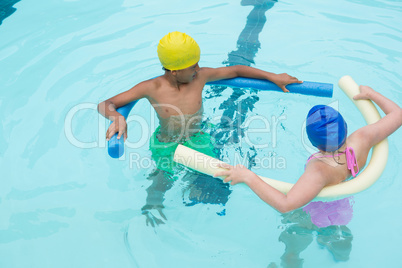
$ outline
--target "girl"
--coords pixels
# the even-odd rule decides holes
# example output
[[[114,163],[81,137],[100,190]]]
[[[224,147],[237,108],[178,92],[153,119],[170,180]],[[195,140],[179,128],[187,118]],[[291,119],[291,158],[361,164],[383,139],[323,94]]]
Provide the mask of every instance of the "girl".
[[[241,165],[233,166],[226,164],[221,165],[226,171],[218,172],[213,176],[228,176],[223,180],[234,185],[241,182],[245,183],[264,201],[282,213],[292,211],[305,205],[315,198],[324,187],[337,184],[347,179],[351,176],[355,177],[359,171],[359,167],[364,167],[371,148],[397,130],[402,124],[402,109],[392,101],[367,86],[360,86],[360,93],[354,97],[355,100],[370,99],[380,107],[386,115],[379,121],[361,128],[347,137],[347,125],[340,113],[328,106],[320,105],[315,106],[308,112],[306,132],[310,141],[319,151],[311,156],[307,161],[304,172],[290,191],[286,195],[262,181],[256,174]]]

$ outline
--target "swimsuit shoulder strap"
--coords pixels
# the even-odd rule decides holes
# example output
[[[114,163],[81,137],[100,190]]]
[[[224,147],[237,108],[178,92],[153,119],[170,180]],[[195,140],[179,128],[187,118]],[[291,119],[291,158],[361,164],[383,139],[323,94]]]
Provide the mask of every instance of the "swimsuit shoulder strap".
[[[339,156],[343,154],[346,154],[346,157],[347,167],[350,171],[353,177],[357,177],[356,176],[359,172],[359,168],[357,163],[357,159],[356,158],[355,153],[352,147],[346,147],[345,151],[343,152],[341,152],[333,156]],[[315,159],[326,157],[334,157],[331,155],[327,155],[315,156],[320,152],[316,152],[309,157],[306,163],[307,164],[310,160]]]
[[[322,158],[327,157],[332,157],[339,156],[345,153],[346,152],[342,152],[332,156],[333,155],[327,155],[315,156],[319,153],[321,152],[317,152],[313,154],[308,158],[307,163],[311,160],[314,159]]]

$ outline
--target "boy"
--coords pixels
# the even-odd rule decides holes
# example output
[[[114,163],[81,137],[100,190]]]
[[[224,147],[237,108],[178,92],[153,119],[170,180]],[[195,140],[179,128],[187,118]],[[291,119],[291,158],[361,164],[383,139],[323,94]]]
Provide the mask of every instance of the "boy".
[[[274,74],[250,67],[241,65],[217,68],[200,68],[198,64],[200,57],[200,48],[193,38],[184,33],[172,32],[163,37],[160,41],[157,50],[159,58],[165,71],[164,75],[139,83],[129,90],[113,97],[99,104],[98,111],[113,122],[105,134],[108,141],[115,133],[118,133],[118,140],[122,136],[127,139],[127,124],[123,116],[117,112],[116,108],[123,106],[128,103],[141,98],[147,98],[155,110],[160,121],[160,125],[151,138],[151,145],[152,157],[156,162],[158,169],[151,176],[155,183],[150,186],[148,193],[160,193],[152,200],[148,195],[147,204],[148,208],[158,208],[160,215],[164,217],[161,211],[164,192],[172,186],[170,180],[155,180],[156,177],[171,177],[173,173],[173,167],[172,155],[178,143],[183,143],[197,149],[209,155],[214,154],[210,145],[211,137],[201,130],[201,121],[203,112],[202,103],[202,90],[207,82],[237,77],[245,77],[269,80],[279,86],[284,92],[288,92],[285,86],[292,83],[303,83],[297,79],[286,74]],[[157,149],[163,146],[163,150]]]
[[[127,138],[127,126],[124,117],[116,111],[116,108],[123,106],[128,103],[141,98],[147,98],[154,107],[159,117],[165,119],[171,116],[184,114],[185,115],[195,114],[202,108],[202,91],[204,86],[208,82],[224,79],[233,78],[238,76],[261,79],[266,79],[273,82],[281,88],[284,92],[288,92],[285,86],[292,83],[303,83],[296,78],[285,74],[274,74],[250,67],[241,65],[217,68],[201,68],[197,65],[200,58],[200,49],[196,42],[189,36],[184,33],[176,32],[172,32],[162,38],[158,46],[158,56],[162,64],[165,71],[164,75],[142,82],[127,91],[117,95],[99,104],[98,109],[102,115],[113,121],[107,132],[106,137],[108,141],[117,132],[119,139],[123,134],[125,139]],[[161,129],[168,127],[161,121]],[[164,135],[163,139],[169,138]]]

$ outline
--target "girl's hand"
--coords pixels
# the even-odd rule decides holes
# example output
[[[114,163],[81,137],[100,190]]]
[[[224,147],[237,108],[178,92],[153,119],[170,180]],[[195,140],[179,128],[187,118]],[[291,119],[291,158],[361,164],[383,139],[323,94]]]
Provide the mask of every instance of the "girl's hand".
[[[375,92],[371,87],[367,86],[362,86],[362,85],[358,88],[360,89],[360,93],[354,96],[353,99],[356,100],[367,99],[371,99],[371,95],[374,91]]]
[[[118,133],[117,139],[120,139],[123,134],[124,136],[124,142],[127,138],[127,124],[125,119],[123,116],[119,116],[116,120],[115,119],[109,127],[106,133],[106,140],[109,141],[114,134]]]
[[[296,83],[302,83],[304,82],[299,80],[295,77],[291,76],[286,73],[281,73],[283,74],[277,74],[275,77],[272,82],[274,82],[277,86],[281,88],[284,93],[289,92],[289,91],[286,87],[286,85]]]
[[[215,177],[226,177],[223,181],[227,183],[231,182],[231,185],[234,185],[238,183],[242,183],[242,182],[247,184],[255,175],[252,171],[248,170],[245,166],[241,165],[232,166],[228,164],[224,163],[218,166],[227,169],[226,171],[217,172],[214,176]]]

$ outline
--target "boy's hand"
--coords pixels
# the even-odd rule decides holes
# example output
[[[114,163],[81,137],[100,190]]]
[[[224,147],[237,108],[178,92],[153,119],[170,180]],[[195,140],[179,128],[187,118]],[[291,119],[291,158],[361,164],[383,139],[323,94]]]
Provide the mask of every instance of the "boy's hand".
[[[227,176],[223,181],[227,183],[231,182],[231,186],[242,182],[247,184],[247,183],[255,174],[244,166],[242,165],[231,166],[231,165],[224,163],[225,164],[221,164],[218,166],[227,169],[226,171],[222,171],[215,174],[214,173],[214,177],[225,176]]]
[[[118,133],[117,139],[120,139],[123,134],[124,136],[124,142],[127,138],[127,126],[125,118],[123,116],[119,116],[116,120],[115,119],[109,127],[106,133],[106,140],[109,141],[114,134]]]
[[[360,89],[360,93],[354,96],[353,99],[356,100],[367,99],[371,99],[371,95],[374,91],[375,92],[371,87],[367,86],[362,86],[362,85],[358,88]]]
[[[286,73],[281,73],[283,74],[277,74],[272,81],[273,82],[279,87],[281,88],[284,93],[289,92],[289,91],[286,87],[286,85],[296,83],[302,83],[304,82],[299,80],[295,77],[291,76]]]

